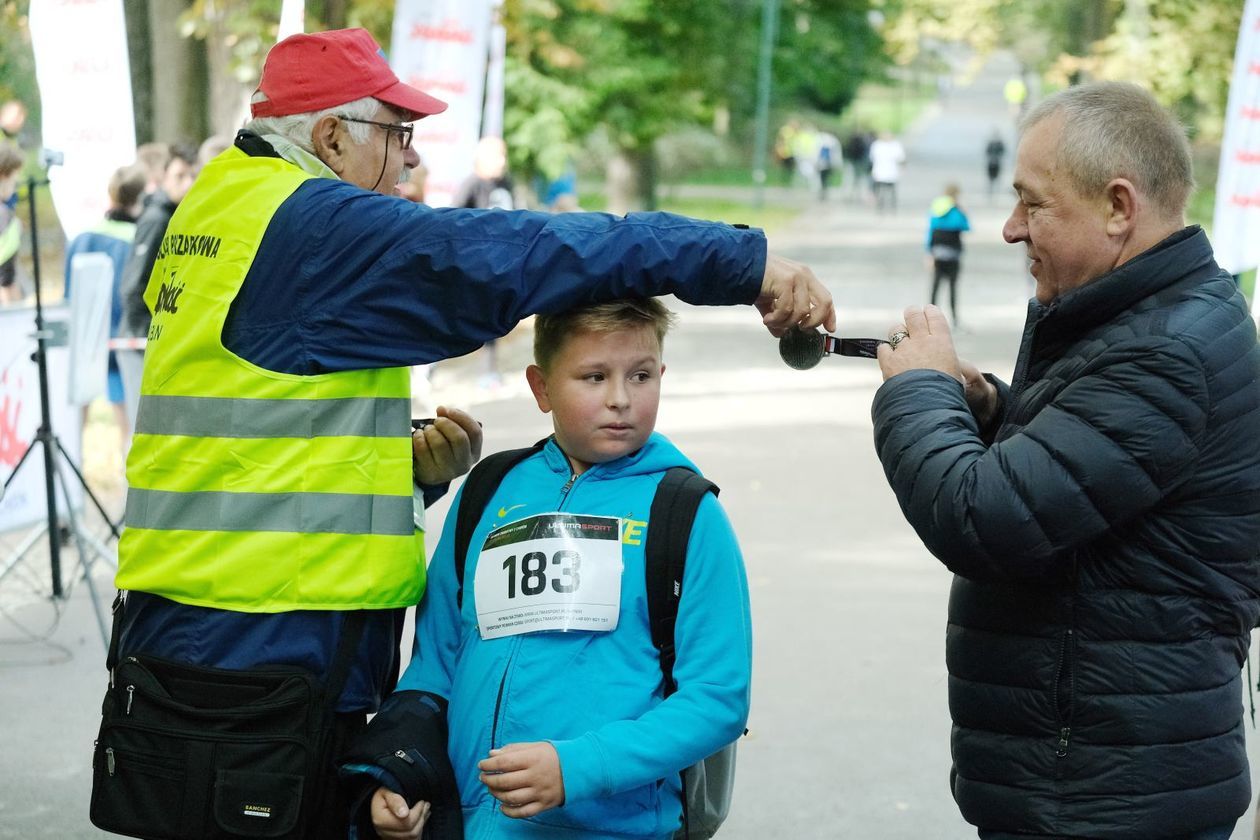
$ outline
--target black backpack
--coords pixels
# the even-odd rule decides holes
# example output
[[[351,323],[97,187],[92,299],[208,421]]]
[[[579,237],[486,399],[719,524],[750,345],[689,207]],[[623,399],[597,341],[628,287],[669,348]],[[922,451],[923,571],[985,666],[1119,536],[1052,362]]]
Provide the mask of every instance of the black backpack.
[[[672,673],[675,660],[674,629],[681,597],[688,542],[698,508],[706,493],[718,494],[719,487],[684,466],[668,469],[657,489],[650,508],[645,554],[645,579],[652,642],[658,651],[666,698],[677,689]],[[733,781],[735,743],[682,772],[684,826],[674,838],[712,838],[729,810]],[[485,457],[469,473],[464,482],[456,520],[454,551],[457,590],[456,603],[462,607],[465,559],[474,532],[482,514],[505,475],[520,462],[543,449],[548,439],[544,439],[531,447],[501,451]]]

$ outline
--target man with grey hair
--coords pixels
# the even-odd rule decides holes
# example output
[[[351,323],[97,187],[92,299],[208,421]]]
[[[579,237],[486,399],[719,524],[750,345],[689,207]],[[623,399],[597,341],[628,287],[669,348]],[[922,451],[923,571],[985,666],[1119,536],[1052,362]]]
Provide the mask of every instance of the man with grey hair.
[[[233,670],[239,682],[261,667],[299,666],[324,682],[338,717],[313,775],[290,767],[269,779],[298,779],[301,801],[258,800],[263,783],[185,791],[208,810],[188,819],[264,814],[278,837],[284,825],[299,826],[293,835],[346,837],[344,816],[330,792],[336,748],[355,733],[396,679],[404,609],[418,602],[424,587],[423,504],[413,505],[413,476],[429,502],[478,458],[480,426],[465,413],[444,408],[411,434],[408,367],[461,355],[505,334],[527,315],[559,311],[590,300],[671,294],[698,305],[756,304],[773,335],[793,325],[835,327],[831,296],[805,266],[768,254],[762,232],[654,213],[628,216],[437,210],[397,198],[396,187],[419,162],[411,143],[414,120],[444,111],[446,104],[398,80],[370,35],[361,29],[290,36],[271,48],[251,107],[253,118],[228,149],[209,162],[175,212],[160,243],[144,297],[151,311],[135,440],[128,459],[128,500],[116,584],[129,593],[118,609],[115,638],[123,667],[191,666]],[[108,721],[96,750],[110,771],[94,801],[93,821],[113,830],[174,836],[171,827],[127,822],[145,800],[114,776],[113,754],[127,750]],[[199,766],[187,778],[256,777],[281,754],[255,742],[255,756],[236,749],[233,766]],[[132,802],[120,814],[107,810],[114,801]],[[171,744],[167,753],[206,754]]]
[[[1126,83],[1099,83],[1069,89],[1041,103],[1024,120],[1013,180],[1018,198],[1003,235],[1026,248],[1036,285],[1011,386],[957,358],[944,315],[934,307],[910,307],[878,355],[885,380],[872,405],[877,451],[904,513],[931,552],[954,573],[946,635],[955,800],[982,838],[1227,838],[1250,800],[1239,675],[1260,610],[1260,350],[1245,302],[1229,275],[1216,266],[1205,232],[1182,221],[1186,199],[1193,186],[1189,148],[1182,130],[1145,90]]]

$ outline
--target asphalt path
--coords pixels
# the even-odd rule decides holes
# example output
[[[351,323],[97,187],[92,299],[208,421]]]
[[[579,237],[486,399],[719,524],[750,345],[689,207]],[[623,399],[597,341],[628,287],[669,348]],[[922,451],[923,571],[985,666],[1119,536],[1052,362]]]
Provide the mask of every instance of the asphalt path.
[[[658,425],[722,487],[721,499],[738,532],[748,568],[754,610],[755,674],[749,733],[740,746],[734,807],[720,837],[733,840],[773,837],[962,840],[976,835],[958,814],[949,793],[949,727],[943,645],[949,576],[904,521],[875,456],[868,409],[881,379],[874,361],[831,357],[807,373],[786,369],[751,309],[702,309],[671,301],[682,322],[667,341],[664,391]],[[959,182],[972,224],[961,281],[960,354],[1009,379],[1030,289],[1020,248],[1002,243],[1001,226],[1010,205],[1009,188],[986,196],[982,150],[993,129],[1002,130],[1013,159],[1014,132],[1000,89],[1016,65],[1000,54],[982,68],[960,67],[956,86],[903,137],[909,153],[896,214],[880,216],[845,183],[820,203],[802,188],[769,190],[767,199],[801,206],[798,220],[771,234],[771,249],[808,263],[836,296],[841,335],[883,336],[905,305],[926,302],[929,279],[922,252],[928,204],[948,180]],[[37,551],[0,584],[0,838],[104,837],[87,822],[91,752],[105,680],[103,652],[86,588],[79,584],[62,605],[39,597],[47,562]],[[486,451],[533,442],[551,429],[529,399],[520,370],[528,360],[527,328],[500,342],[504,384],[491,392],[478,386],[476,358],[437,366],[427,400],[471,407],[486,427]],[[433,531],[447,509],[445,500],[429,511]],[[1250,837],[1251,813],[1240,822],[1234,838]]]

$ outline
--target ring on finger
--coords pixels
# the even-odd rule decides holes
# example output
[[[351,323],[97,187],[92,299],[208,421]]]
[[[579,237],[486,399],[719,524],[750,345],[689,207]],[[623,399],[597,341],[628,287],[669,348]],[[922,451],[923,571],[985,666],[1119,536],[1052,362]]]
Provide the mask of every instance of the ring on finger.
[[[888,342],[892,349],[896,349],[900,343],[909,337],[908,331],[904,329],[899,329],[890,334]]]

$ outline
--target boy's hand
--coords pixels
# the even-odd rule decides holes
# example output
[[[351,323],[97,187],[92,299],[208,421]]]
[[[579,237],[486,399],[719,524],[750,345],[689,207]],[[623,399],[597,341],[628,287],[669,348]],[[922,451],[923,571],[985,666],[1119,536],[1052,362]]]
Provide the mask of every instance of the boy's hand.
[[[505,815],[515,818],[530,817],[563,804],[565,796],[559,757],[553,745],[547,742],[509,744],[500,749],[492,749],[488,758],[479,762],[480,778],[492,795],[502,803],[501,810]]]
[[[461,410],[439,406],[437,410],[438,416],[433,424],[413,432],[413,449],[415,478],[421,485],[440,485],[468,472],[480,457],[482,444],[482,428],[472,416]]]
[[[422,800],[410,809],[403,797],[385,787],[379,787],[373,795],[370,805],[370,814],[373,825],[378,835],[385,840],[418,840],[430,811],[430,804]]]

